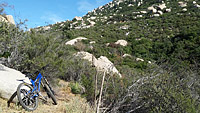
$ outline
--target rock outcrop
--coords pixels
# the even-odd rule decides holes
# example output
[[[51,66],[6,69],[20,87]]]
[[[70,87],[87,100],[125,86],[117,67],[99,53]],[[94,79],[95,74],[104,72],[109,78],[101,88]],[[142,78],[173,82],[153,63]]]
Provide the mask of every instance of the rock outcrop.
[[[133,57],[129,54],[125,54],[122,56],[123,58],[128,57]]]
[[[194,1],[193,2],[194,6],[198,8],[200,8],[200,5],[196,3],[198,2]]]
[[[1,15],[0,16],[0,21],[3,22],[9,23],[15,25],[15,22],[12,15],[6,15],[5,17]]]
[[[17,80],[21,80],[24,79],[25,82],[30,83],[29,79],[24,77],[26,76],[25,75],[18,71],[7,67],[1,64],[0,65],[0,79],[1,77],[0,82],[0,97],[1,97],[5,99],[10,99],[10,98],[14,93],[17,89],[18,85],[22,82]],[[16,102],[16,99],[15,100]]]
[[[0,15],[0,22],[8,22],[6,18]]]
[[[120,76],[118,77],[121,77],[121,75],[114,65],[108,58],[104,56],[100,56],[95,63],[94,63],[98,70],[107,72],[108,73],[112,75],[112,74],[116,74]]]
[[[165,3],[161,4],[158,6],[161,10],[162,10],[166,8],[167,8]]]
[[[186,7],[187,5],[187,3],[185,2],[180,1],[179,3],[178,1],[179,6],[182,7]]]
[[[90,44],[95,44],[96,42],[95,41],[91,41]]]
[[[157,9],[156,9],[152,6],[147,8],[149,9],[148,10],[152,11],[154,13],[158,12],[157,11]]]
[[[82,52],[78,52],[78,53],[74,55],[81,58],[82,59],[88,60],[92,64],[96,67],[98,71],[102,71],[112,75],[115,74],[119,75],[119,77],[123,77],[122,76],[111,61],[106,57],[105,56],[101,56],[97,59],[91,54],[87,52],[81,51]]]
[[[76,38],[71,40],[65,43],[67,45],[76,45],[74,44],[82,40],[86,40],[88,38],[82,37],[78,37]]]
[[[141,58],[136,58],[136,61],[143,61],[141,62],[145,61]]]
[[[125,40],[119,40],[116,42],[114,43],[122,46],[127,46],[128,42]]]
[[[167,12],[171,12],[171,11],[170,7],[169,9],[164,10]]]
[[[6,15],[6,18],[8,22],[14,25],[15,25],[15,23],[14,19],[12,15]]]
[[[80,21],[84,19],[81,17],[79,17],[75,16],[74,19],[78,20],[77,21],[81,20]]]

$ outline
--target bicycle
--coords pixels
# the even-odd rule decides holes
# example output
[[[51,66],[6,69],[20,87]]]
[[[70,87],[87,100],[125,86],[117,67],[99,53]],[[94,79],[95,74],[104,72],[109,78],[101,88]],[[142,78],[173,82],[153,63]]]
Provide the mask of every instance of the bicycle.
[[[17,97],[19,101],[19,102],[25,110],[30,111],[31,111],[35,110],[38,106],[38,99],[40,95],[43,99],[43,100],[47,101],[47,97],[46,99],[41,93],[40,90],[40,86],[41,84],[43,88],[46,92],[48,96],[48,97],[52,99],[55,105],[57,105],[57,100],[56,102],[55,94],[47,80],[40,72],[41,70],[45,69],[48,65],[45,66],[40,69],[40,70],[35,72],[35,73],[39,73],[36,78],[35,80],[34,80],[29,77],[33,77],[33,74],[27,72],[25,73],[26,77],[28,77],[31,83],[31,84],[24,82],[24,80],[19,80],[23,82],[24,83],[20,83],[17,88]]]

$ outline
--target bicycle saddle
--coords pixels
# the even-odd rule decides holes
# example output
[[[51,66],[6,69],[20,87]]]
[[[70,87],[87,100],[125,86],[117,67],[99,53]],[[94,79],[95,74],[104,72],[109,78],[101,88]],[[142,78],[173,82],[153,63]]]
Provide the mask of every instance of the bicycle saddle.
[[[33,77],[33,74],[29,72],[24,71],[24,72],[21,73],[25,74],[25,77]]]

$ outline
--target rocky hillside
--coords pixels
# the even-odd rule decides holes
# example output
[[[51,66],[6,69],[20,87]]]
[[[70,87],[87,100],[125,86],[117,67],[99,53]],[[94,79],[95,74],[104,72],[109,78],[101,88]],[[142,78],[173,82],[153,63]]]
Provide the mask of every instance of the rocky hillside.
[[[191,15],[193,15],[189,13],[192,12],[198,13],[199,11],[200,5],[199,1],[191,0],[180,0],[174,1],[162,0],[164,1],[158,0],[154,0],[150,1],[146,0],[113,0],[113,1],[103,6],[101,6],[93,10],[88,12],[85,16],[81,17],[75,17],[72,21],[68,20],[63,22],[59,22],[53,25],[42,27],[45,30],[51,29],[51,26],[55,26],[55,25],[59,28],[60,27],[66,27],[65,23],[70,23],[70,25],[69,25],[71,29],[76,29],[89,28],[95,25],[114,24],[112,23],[133,21],[139,19],[149,19],[154,17],[158,17],[164,15],[171,15],[176,14],[177,16],[180,15],[186,14]]]
[[[0,55],[2,63],[21,71],[28,70],[33,72],[38,68],[50,63],[49,71],[45,71],[50,81],[56,85],[57,79],[61,79],[70,82],[73,93],[80,93],[82,97],[86,99],[95,108],[98,104],[97,100],[100,100],[100,112],[109,112],[113,113],[128,112],[144,113],[149,112],[200,112],[200,82],[199,72],[200,64],[200,6],[200,2],[196,0],[177,0],[173,1],[165,0],[114,0],[103,6],[97,8],[89,12],[84,17],[76,17],[72,20],[61,22],[55,24],[32,29],[26,32],[14,27],[2,23],[1,30],[0,43],[1,51]],[[105,84],[101,84],[103,80]]]

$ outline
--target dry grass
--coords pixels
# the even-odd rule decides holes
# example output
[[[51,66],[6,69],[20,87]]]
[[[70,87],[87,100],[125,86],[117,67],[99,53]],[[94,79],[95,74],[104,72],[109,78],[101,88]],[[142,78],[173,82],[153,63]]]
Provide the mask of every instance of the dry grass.
[[[5,100],[1,98],[0,99],[0,113],[26,113],[26,111],[20,106],[16,104],[18,103],[11,103],[9,108],[8,106],[7,108],[7,100]]]
[[[57,88],[56,93],[57,91],[57,96],[56,96],[58,103],[58,105],[54,105],[53,106],[51,98],[50,100],[49,98],[47,103],[41,102],[43,101],[39,100],[39,104],[37,109],[35,111],[31,112],[26,111],[19,105],[15,103],[11,103],[9,108],[8,106],[7,108],[7,100],[0,98],[0,113],[92,113],[95,111],[89,105],[86,101],[86,100],[82,98],[78,95],[76,95],[72,94],[69,87],[68,88],[68,83],[63,81],[60,81],[59,84],[59,88]]]
[[[66,113],[94,113],[94,111],[89,105],[86,101],[86,100],[80,97],[76,96],[77,97],[72,98],[70,102],[66,103]]]

